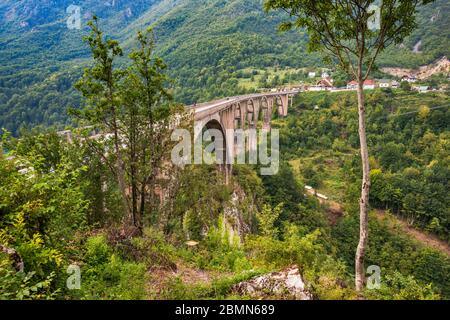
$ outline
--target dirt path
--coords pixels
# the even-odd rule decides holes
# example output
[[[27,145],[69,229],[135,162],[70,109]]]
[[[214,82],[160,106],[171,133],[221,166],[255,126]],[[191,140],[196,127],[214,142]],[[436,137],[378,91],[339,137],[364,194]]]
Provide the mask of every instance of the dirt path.
[[[445,253],[450,257],[450,245],[436,236],[417,229],[411,226],[405,221],[398,217],[391,215],[387,216],[385,210],[376,210],[376,215],[378,219],[382,221],[388,219],[393,219],[395,223],[400,227],[402,231],[410,236],[419,242],[425,245],[433,248]]]

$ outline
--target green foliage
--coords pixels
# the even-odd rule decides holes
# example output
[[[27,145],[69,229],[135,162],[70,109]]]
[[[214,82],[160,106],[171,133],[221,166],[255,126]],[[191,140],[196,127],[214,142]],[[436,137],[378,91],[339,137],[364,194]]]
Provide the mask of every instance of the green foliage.
[[[366,294],[370,299],[379,300],[438,300],[441,298],[434,291],[431,285],[424,286],[423,284],[419,283],[411,276],[405,276],[396,271],[391,274],[386,275],[382,280],[381,288],[376,290],[367,290]]]
[[[199,249],[204,249],[201,255],[197,257],[197,264],[200,268],[204,268],[223,271],[232,271],[239,272],[251,269],[251,265],[247,259],[245,252],[241,246],[239,237],[234,235],[233,231],[229,224],[222,217],[218,221],[218,227],[211,227],[207,233],[203,246]]]
[[[247,297],[239,296],[237,297],[230,295],[230,293],[232,286],[240,282],[249,280],[261,274],[261,271],[251,271],[249,272],[243,272],[231,277],[223,277],[216,279],[211,283],[202,285],[188,285],[182,282],[182,280],[178,277],[172,279],[166,288],[161,294],[161,298],[171,300],[187,300],[210,299],[237,299],[241,300],[250,299]]]
[[[85,247],[84,260],[85,264],[81,267],[82,273],[80,292],[75,293],[77,297],[84,299],[108,299],[131,300],[144,299],[146,294],[145,290],[146,268],[144,264],[124,260],[107,244],[106,237],[102,235],[98,235],[87,239]]]
[[[315,188],[319,187],[320,185],[321,180],[319,175],[312,165],[311,165],[304,167],[302,170],[302,174],[305,179],[305,182],[306,184]]]
[[[256,215],[259,223],[260,234],[263,236],[271,238],[276,238],[278,234],[278,230],[274,224],[279,217],[281,212],[282,205],[280,203],[276,208],[272,209],[269,205],[264,205],[262,211]]]
[[[370,10],[372,5],[379,4],[374,0],[367,0],[356,3],[352,1],[322,1],[300,0],[296,1],[284,0],[265,0],[264,5],[265,11],[276,10],[281,10],[288,13],[291,19],[281,23],[279,29],[283,31],[294,29],[304,29],[309,33],[308,48],[311,52],[318,51],[326,52],[326,61],[338,63],[340,68],[362,84],[369,75],[379,54],[392,44],[399,44],[403,42],[405,37],[409,36],[417,25],[416,20],[417,10],[419,6],[427,4],[435,0],[407,0],[383,1],[380,5],[380,16],[378,20],[379,27],[373,30],[367,26],[376,13]]]
[[[250,237],[247,241],[247,245],[256,261],[267,267],[278,268],[294,264],[298,264],[306,268],[311,267],[317,262],[324,257],[325,253],[323,246],[319,243],[318,239],[321,233],[319,229],[310,234],[302,236],[300,230],[297,226],[290,224],[285,224],[283,235],[284,240],[278,240],[271,237],[264,236]]]
[[[151,29],[137,34],[137,47],[129,55],[130,65],[127,69],[117,66],[117,61],[124,53],[118,41],[105,37],[98,24],[98,19],[95,15],[88,25],[91,30],[89,35],[84,38],[91,50],[94,65],[85,69],[83,76],[75,85],[85,99],[81,110],[72,109],[71,113],[79,122],[80,126],[91,126],[102,134],[101,139],[86,139],[85,143],[100,157],[117,181],[118,189],[123,203],[122,208],[128,225],[136,229],[138,233],[142,233],[144,222],[144,215],[156,204],[151,202],[156,183],[157,171],[160,175],[171,149],[172,141],[168,138],[172,132],[170,122],[176,111],[181,113],[181,110],[174,110],[169,103],[171,96],[166,88],[168,78],[163,72],[167,67],[160,58],[154,56],[154,36]],[[105,150],[114,150],[114,152],[105,152]],[[111,134],[108,139],[105,134]]]
[[[153,25],[158,40],[157,53],[168,63],[170,76],[175,79],[174,92],[176,100],[187,104],[202,101],[207,101],[217,97],[231,96],[249,91],[240,82],[242,76],[251,81],[251,76],[247,77],[248,70],[264,69],[275,66],[296,68],[323,67],[320,57],[306,52],[307,35],[303,32],[278,33],[276,27],[286,16],[280,13],[264,14],[260,0],[239,0],[227,3],[220,0],[182,1],[171,7],[159,0],[149,1],[118,2],[115,6],[107,6],[104,2],[81,0],[76,3],[98,16],[107,32],[123,43],[127,53],[136,44],[134,37],[137,31]],[[82,68],[89,66],[89,52],[80,39],[88,33],[83,19],[83,30],[69,30],[65,23],[68,17],[65,13],[66,6],[60,1],[53,3],[32,0],[21,6],[16,7],[16,1],[8,0],[2,4],[2,14],[6,17],[0,26],[1,45],[0,50],[0,125],[17,135],[20,127],[29,127],[41,124],[62,126],[72,124],[65,111],[70,107],[78,107],[81,103],[81,97],[72,86],[82,74]],[[386,66],[415,68],[429,63],[443,56],[449,56],[449,31],[446,18],[450,11],[450,5],[447,0],[438,0],[433,4],[419,8],[418,27],[411,36],[402,39],[404,46],[396,46],[386,51],[380,58],[380,66]],[[422,39],[421,54],[412,53],[412,47]],[[293,74],[291,80],[300,81],[306,79],[299,71],[299,76]],[[17,21],[5,13],[15,10]],[[124,14],[127,9],[131,9],[132,16]],[[20,25],[15,21],[27,22],[28,26]],[[337,84],[344,82],[337,77]]]
[[[448,236],[448,210],[449,206],[447,194],[449,173],[446,165],[448,150],[448,127],[446,123],[450,114],[446,102],[449,96],[440,94],[426,96],[418,94],[395,91],[390,94],[377,90],[367,95],[368,136],[369,146],[374,152],[371,159],[372,179],[371,204],[380,209],[387,209],[414,222],[415,226],[425,229],[432,229],[445,240]],[[356,98],[350,93],[308,93],[296,102],[292,117],[288,117],[281,129],[280,144],[282,148],[281,153],[285,159],[310,158],[300,169],[303,181],[307,183],[323,181],[324,176],[329,176],[331,165],[326,163],[327,158],[339,164],[343,173],[335,178],[343,180],[343,191],[336,188],[327,191],[334,193],[346,193],[348,204],[355,204],[359,196],[360,176],[361,168],[359,162],[357,120],[351,109],[356,105]],[[345,137],[345,147],[341,151],[323,152],[330,148],[330,141]],[[314,105],[320,105],[320,110],[314,110]],[[327,169],[324,173],[320,171],[320,166]],[[320,188],[324,186],[315,184]]]
[[[443,297],[447,297],[449,293],[449,283],[447,275],[450,267],[450,259],[443,254],[431,249],[423,247],[412,241],[406,235],[400,235],[391,228],[387,222],[381,223],[372,215],[369,221],[369,229],[370,235],[367,256],[367,265],[379,265],[382,269],[382,276],[391,274],[395,272],[399,272],[406,277],[406,284],[418,283],[427,289],[424,291],[418,291],[418,294],[427,293],[431,287],[423,286],[424,284],[432,284],[433,293],[439,292]],[[356,215],[352,215],[341,220],[332,232],[332,237],[336,243],[337,251],[337,255],[343,258],[346,263],[351,267],[353,266],[354,252],[358,237],[359,223]],[[394,288],[392,294],[396,292]]]
[[[184,239],[198,240],[202,239],[203,230],[207,229],[211,224],[215,225],[218,221],[220,213],[222,213],[224,208],[223,204],[229,200],[231,195],[231,190],[225,183],[223,176],[214,166],[202,165],[186,166],[177,179],[179,181],[172,204],[171,212],[166,213],[174,217],[167,222],[166,232],[178,234],[184,230]]]
[[[69,247],[76,239],[76,233],[86,231],[86,221],[89,204],[83,193],[84,183],[79,180],[86,168],[71,161],[74,154],[69,146],[65,145],[53,134],[41,134],[34,137],[26,136],[22,140],[14,141],[7,139],[2,142],[10,149],[9,158],[0,157],[0,197],[2,201],[0,205],[0,243],[15,249],[23,258],[25,273],[14,273],[6,268],[3,262],[0,267],[0,273],[4,274],[5,291],[2,291],[6,298],[43,299],[52,299],[58,297],[62,290],[59,286],[59,279],[63,266],[72,252]]]
[[[34,272],[25,273],[23,272],[15,272],[7,265],[10,261],[5,260],[0,257],[0,300],[52,300],[57,297],[58,291],[52,291],[52,283],[56,274],[52,273],[43,280],[38,280]]]
[[[407,92],[411,91],[411,87],[412,88],[409,82],[405,81],[402,81],[400,85],[400,87],[403,91]]]

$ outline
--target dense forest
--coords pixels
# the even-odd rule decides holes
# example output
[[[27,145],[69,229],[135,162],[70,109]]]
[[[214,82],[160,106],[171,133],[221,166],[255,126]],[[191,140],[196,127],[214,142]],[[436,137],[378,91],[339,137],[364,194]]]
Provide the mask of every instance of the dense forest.
[[[352,281],[354,250],[358,237],[357,195],[359,174],[355,136],[356,119],[351,109],[355,102],[352,94],[305,93],[298,97],[288,118],[273,120],[281,130],[282,160],[279,175],[261,177],[254,166],[235,166],[231,184],[225,185],[224,177],[215,166],[190,166],[176,171],[176,183],[170,186],[172,196],[147,217],[144,236],[128,240],[119,228],[123,216],[113,177],[107,179],[107,193],[97,187],[108,169],[81,144],[68,144],[53,132],[31,133],[18,140],[5,136],[3,142],[15,159],[3,157],[1,161],[1,211],[1,241],[16,249],[24,259],[25,273],[15,273],[5,255],[1,257],[1,298],[130,299],[161,298],[173,299],[212,298],[232,298],[234,283],[298,263],[315,299],[353,299]],[[409,219],[415,227],[438,235],[448,241],[448,136],[448,96],[439,94],[422,97],[395,91],[378,91],[369,95],[370,143],[373,150],[373,190],[368,263],[382,267],[382,289],[367,291],[366,296],[373,299],[437,299],[450,297],[450,259],[446,253],[427,246],[405,234],[396,226],[395,219],[377,220],[376,210],[386,210],[395,216]],[[343,215],[331,220],[329,206],[303,193],[304,183],[312,185],[343,205]],[[82,267],[82,290],[68,290],[65,285],[67,267],[71,263]],[[246,231],[240,240],[240,233],[229,234],[236,217],[229,217],[234,210]],[[17,172],[18,162],[34,169],[26,174]],[[190,247],[185,244],[186,238],[199,241],[198,246]],[[196,279],[198,272],[208,279]]]
[[[423,273],[430,262],[443,277],[448,273],[448,255],[421,247],[403,235],[397,224],[398,218],[428,233],[439,235],[444,242],[448,242],[448,230],[449,206],[447,194],[448,186],[448,139],[449,109],[448,96],[439,94],[425,96],[402,91],[381,90],[368,94],[367,100],[370,104],[368,118],[368,137],[372,155],[370,160],[372,181],[371,204],[373,211],[370,220],[369,260],[376,265],[382,259],[384,268],[411,274],[428,282],[434,275]],[[357,118],[352,110],[357,98],[348,93],[309,93],[298,98],[294,115],[281,122],[283,154],[292,166],[300,182],[310,185],[331,198],[335,202],[343,204],[344,214],[337,221],[331,232],[336,244],[339,255],[352,265],[353,251],[358,235],[357,200],[359,196],[360,174],[357,133]],[[394,216],[390,223],[379,218],[380,210]],[[449,282],[439,280],[443,291]]]
[[[285,33],[277,32],[277,26],[286,16],[277,12],[264,13],[259,0],[245,1],[201,0],[119,1],[100,3],[90,0],[79,1],[84,26],[93,13],[101,18],[103,28],[113,37],[123,42],[125,51],[129,51],[134,45],[134,34],[150,25],[154,27],[157,38],[157,52],[169,65],[169,74],[174,80],[172,87],[177,101],[188,104],[255,90],[241,81],[248,73],[263,72],[268,68],[279,69],[289,68],[293,70],[304,68],[328,67],[317,54],[308,54],[306,49],[307,35],[296,31]],[[21,127],[29,128],[40,124],[64,126],[72,124],[66,114],[67,108],[80,105],[80,96],[73,88],[73,83],[81,76],[82,68],[89,64],[89,53],[80,38],[88,32],[86,26],[79,30],[67,28],[66,21],[69,15],[64,11],[71,1],[60,0],[54,1],[7,1],[0,3],[0,16],[4,17],[0,26],[0,127],[4,127],[16,135]],[[409,67],[413,68],[430,63],[443,56],[450,56],[449,48],[448,19],[450,4],[445,0],[439,0],[431,5],[420,9],[418,28],[401,46],[389,49],[380,59],[379,66]],[[421,40],[420,52],[412,52],[413,47]],[[267,83],[262,82],[258,87],[262,87]]]

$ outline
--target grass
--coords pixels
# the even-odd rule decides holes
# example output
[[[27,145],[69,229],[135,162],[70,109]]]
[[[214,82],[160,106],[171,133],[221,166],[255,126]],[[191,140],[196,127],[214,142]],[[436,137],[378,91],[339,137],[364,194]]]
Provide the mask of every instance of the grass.
[[[260,69],[246,68],[241,70],[242,72],[250,74],[254,71],[258,71],[258,74],[253,76],[253,81],[250,76],[250,78],[239,78],[238,86],[243,88],[247,90],[253,90],[259,88],[259,83],[265,73],[269,74],[268,75],[268,84],[277,76],[282,79],[289,75],[289,73],[296,73],[301,71],[305,69],[288,68],[282,69],[272,67],[265,69]],[[289,81],[288,85],[289,84],[295,84],[299,81]]]

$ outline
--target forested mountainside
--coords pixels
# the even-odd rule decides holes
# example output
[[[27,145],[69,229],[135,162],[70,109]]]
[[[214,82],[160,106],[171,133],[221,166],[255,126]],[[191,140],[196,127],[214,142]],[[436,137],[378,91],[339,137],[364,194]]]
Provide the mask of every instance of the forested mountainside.
[[[239,81],[243,74],[257,73],[259,69],[288,67],[295,68],[322,66],[320,57],[306,53],[306,36],[300,32],[278,33],[275,28],[283,18],[283,14],[263,13],[260,0],[243,1],[203,0],[181,0],[127,1],[119,0],[101,1],[86,0],[75,3],[80,6],[83,26],[93,14],[99,15],[101,24],[109,34],[125,43],[125,48],[132,47],[134,33],[150,25],[154,26],[157,42],[157,51],[168,64],[170,76],[175,80],[173,89],[177,100],[183,103],[202,101],[221,96],[233,95],[250,90]],[[0,126],[16,133],[20,126],[28,127],[38,125],[67,124],[66,108],[70,106],[79,106],[80,99],[73,89],[72,84],[80,75],[87,62],[88,52],[80,39],[86,32],[86,28],[79,30],[67,29],[66,22],[69,16],[65,9],[74,2],[63,0],[27,0],[17,1],[8,0],[0,2]],[[450,5],[447,0],[439,0],[421,10],[418,29],[401,46],[388,50],[380,60],[380,65],[412,68],[429,63],[445,55],[450,56],[450,37],[448,28]]]

